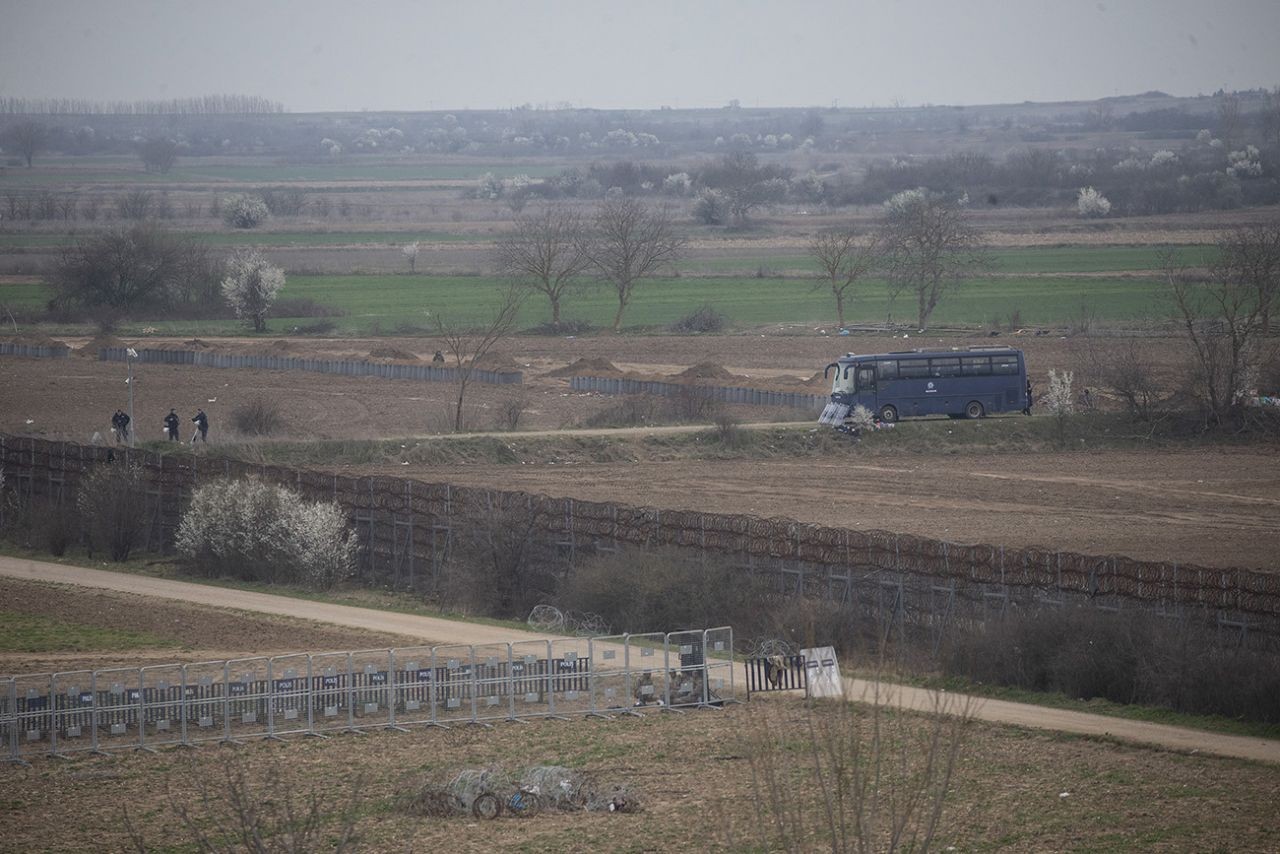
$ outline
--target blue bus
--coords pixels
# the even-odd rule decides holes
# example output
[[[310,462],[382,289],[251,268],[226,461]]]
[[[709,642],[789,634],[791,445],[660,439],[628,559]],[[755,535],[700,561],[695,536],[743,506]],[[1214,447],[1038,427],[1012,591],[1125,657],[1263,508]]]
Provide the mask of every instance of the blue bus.
[[[1030,401],[1023,351],[1007,347],[971,347],[966,349],[918,350],[867,355],[848,354],[827,366],[824,377],[835,369],[831,398],[819,422],[840,426],[856,406],[863,406],[882,422],[893,423],[904,417],[943,415],[953,417],[980,418],[992,413],[1029,411]]]

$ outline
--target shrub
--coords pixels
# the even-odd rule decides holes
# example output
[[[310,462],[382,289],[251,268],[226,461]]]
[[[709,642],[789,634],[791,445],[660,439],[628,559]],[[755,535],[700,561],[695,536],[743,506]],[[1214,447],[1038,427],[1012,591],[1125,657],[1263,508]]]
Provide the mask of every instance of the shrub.
[[[351,573],[355,564],[356,542],[339,507],[334,503],[306,501],[294,490],[253,479],[217,481],[197,489],[180,523],[175,543],[177,550],[192,568],[209,578],[224,575],[270,583],[296,583],[325,590]]]
[[[81,482],[77,501],[82,523],[88,535],[90,554],[99,549],[104,550],[113,561],[125,561],[142,540],[146,525],[146,491],[141,468],[136,465],[117,464],[99,467],[86,476]]]
[[[1105,217],[1111,210],[1111,202],[1103,195],[1091,187],[1080,188],[1077,199],[1077,209],[1079,216],[1087,218],[1098,218]]]
[[[239,194],[228,197],[221,203],[221,214],[224,221],[227,225],[235,228],[248,229],[256,228],[268,217],[269,211],[267,206],[260,197],[254,195]]]
[[[519,392],[508,397],[501,402],[498,407],[498,420],[499,428],[510,431],[517,430],[520,422],[524,415],[528,404],[527,398],[523,392]]]
[[[253,436],[267,436],[277,431],[284,424],[279,405],[274,401],[258,397],[235,407],[231,413],[231,420],[234,427],[241,434]]]
[[[684,334],[690,334],[720,332],[726,327],[727,317],[708,304],[703,305],[673,323],[670,328],[673,332]]]

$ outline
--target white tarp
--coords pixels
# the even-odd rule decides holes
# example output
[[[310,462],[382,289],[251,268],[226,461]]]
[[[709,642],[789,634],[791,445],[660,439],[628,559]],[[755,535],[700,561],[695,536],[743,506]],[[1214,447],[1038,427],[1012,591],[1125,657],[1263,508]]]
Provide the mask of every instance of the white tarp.
[[[813,697],[831,697],[838,698],[843,696],[843,685],[836,655],[833,647],[829,646],[802,650],[801,653],[804,657],[807,672],[809,695]]]

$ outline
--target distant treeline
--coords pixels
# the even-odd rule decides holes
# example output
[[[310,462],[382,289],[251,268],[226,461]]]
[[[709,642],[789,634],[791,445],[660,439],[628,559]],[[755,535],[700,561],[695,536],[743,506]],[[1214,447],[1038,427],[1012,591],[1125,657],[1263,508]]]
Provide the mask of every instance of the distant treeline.
[[[78,98],[40,98],[0,97],[0,114],[81,115],[211,115],[284,113],[285,109],[282,103],[253,95],[227,94],[213,94],[200,96],[160,100],[100,101]]]

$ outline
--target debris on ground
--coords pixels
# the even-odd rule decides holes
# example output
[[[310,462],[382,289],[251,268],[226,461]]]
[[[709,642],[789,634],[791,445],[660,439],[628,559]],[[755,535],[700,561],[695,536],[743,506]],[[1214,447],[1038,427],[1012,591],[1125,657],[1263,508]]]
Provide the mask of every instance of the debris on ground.
[[[510,805],[530,796],[538,800],[538,807],[526,815],[535,815],[542,810],[634,813],[640,810],[639,801],[624,783],[602,783],[586,772],[555,765],[538,765],[526,768],[521,773],[513,774],[498,766],[462,770],[446,784],[435,782],[420,785],[402,794],[398,801],[400,811],[419,817],[454,817],[471,816],[490,819],[504,814],[518,816],[523,811]]]
[[[401,361],[419,361],[418,357],[414,354],[402,349],[391,346],[379,346],[369,351],[369,358],[400,360]]]

